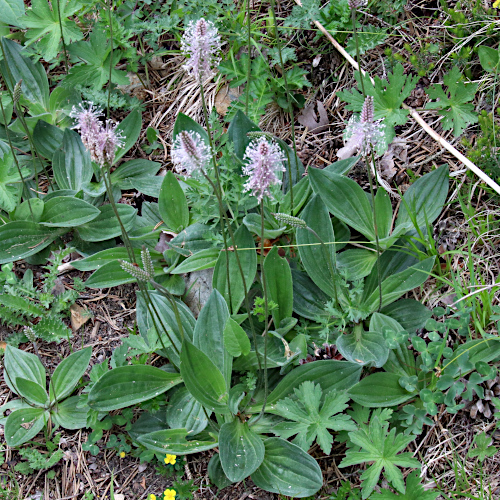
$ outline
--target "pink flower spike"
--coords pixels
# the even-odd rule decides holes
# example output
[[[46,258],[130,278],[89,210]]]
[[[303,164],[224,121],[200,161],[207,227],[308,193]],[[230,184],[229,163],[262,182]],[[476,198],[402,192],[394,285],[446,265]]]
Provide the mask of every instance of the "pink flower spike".
[[[347,125],[344,135],[344,140],[345,146],[337,152],[337,157],[342,160],[349,158],[358,153],[364,156],[369,154],[373,146],[374,149],[385,141],[385,125],[381,123],[384,119],[374,120],[374,112],[373,97],[367,96],[364,102],[360,117],[351,117]]]
[[[171,157],[175,168],[178,173],[187,176],[191,176],[195,173],[206,168],[211,158],[211,152],[210,148],[201,137],[199,133],[190,131],[182,131],[177,136],[172,147]]]
[[[73,106],[69,116],[77,121],[73,129],[80,130],[82,141],[86,149],[91,149],[90,147],[95,141],[100,132],[101,126],[100,117],[103,116],[102,110],[99,106],[94,106],[93,102],[89,102],[85,103],[80,103],[78,108]]]
[[[79,129],[83,144],[90,153],[92,161],[99,163],[102,167],[106,164],[111,165],[115,158],[117,148],[122,147],[124,138],[120,131],[116,130],[118,125],[111,120],[107,120],[104,125],[100,119],[103,115],[102,110],[91,102],[79,103],[79,109],[74,106],[69,116],[76,119],[75,129]]]
[[[106,120],[105,127],[101,125],[101,129],[98,137],[96,141],[96,161],[101,165],[107,164],[112,165],[115,158],[116,150],[124,145],[123,140],[124,138],[121,132],[116,130],[118,125],[111,120]]]
[[[181,50],[184,55],[189,58],[183,67],[189,74],[197,79],[210,77],[214,72],[212,68],[217,66],[220,61],[219,53],[221,49],[221,41],[217,29],[212,22],[202,18],[195,22],[193,20],[189,23],[181,40]]]
[[[281,180],[276,176],[277,172],[284,172],[285,168],[283,164],[285,157],[279,146],[273,142],[268,142],[264,137],[258,141],[254,141],[250,143],[245,152],[244,159],[249,161],[247,166],[243,167],[243,174],[250,176],[244,187],[244,191],[251,191],[253,196],[257,197],[260,203],[265,195],[270,196],[270,185],[281,185]]]

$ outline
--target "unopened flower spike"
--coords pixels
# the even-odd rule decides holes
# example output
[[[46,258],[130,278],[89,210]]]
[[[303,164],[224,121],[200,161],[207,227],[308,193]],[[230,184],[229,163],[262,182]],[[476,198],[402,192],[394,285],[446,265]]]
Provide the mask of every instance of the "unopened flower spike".
[[[304,220],[284,213],[273,213],[274,218],[279,222],[283,224],[286,224],[293,227],[307,229],[308,226]]]
[[[211,158],[211,152],[210,148],[201,137],[199,133],[190,131],[182,131],[177,136],[172,147],[172,161],[177,172],[186,176],[191,176],[196,172],[205,169]]]
[[[141,257],[143,265],[144,271],[152,278],[153,278],[155,273],[154,266],[153,262],[150,255],[149,249],[144,247],[141,252]]]
[[[265,195],[270,195],[270,185],[280,185],[281,181],[276,174],[285,171],[283,164],[285,157],[279,146],[275,142],[270,142],[264,138],[259,139],[261,140],[251,142],[246,148],[244,158],[248,163],[242,170],[244,175],[248,175],[249,179],[244,186],[244,191],[251,191],[251,194],[261,201]]]
[[[181,50],[184,55],[189,58],[183,67],[189,74],[197,79],[209,77],[214,73],[213,68],[219,64],[220,60],[219,54],[221,49],[221,41],[217,29],[211,21],[206,21],[203,17],[196,21],[190,21],[181,40]]]
[[[36,336],[32,327],[28,326],[26,326],[23,328],[23,332],[30,342],[35,342],[37,337]]]
[[[129,273],[133,277],[137,280],[143,282],[148,282],[155,276],[150,274],[145,270],[141,269],[138,265],[119,259],[118,261],[123,270]]]
[[[13,92],[13,103],[16,104],[19,100],[22,94],[22,84],[23,80],[21,79],[15,86]]]

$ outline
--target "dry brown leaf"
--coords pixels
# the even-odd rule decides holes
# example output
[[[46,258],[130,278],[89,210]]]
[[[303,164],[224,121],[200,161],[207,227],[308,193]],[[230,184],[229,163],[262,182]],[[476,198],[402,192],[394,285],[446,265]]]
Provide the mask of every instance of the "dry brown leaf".
[[[2,341],[0,341],[0,349],[1,349],[5,350],[6,348],[6,344],[7,346],[6,342]]]
[[[226,84],[219,90],[215,98],[215,106],[216,110],[221,116],[225,116],[231,103],[239,98],[242,94],[241,87],[230,88],[228,84]]]
[[[91,316],[87,309],[76,304],[74,304],[70,307],[71,317],[71,325],[73,332],[75,332],[90,319]]]
[[[315,110],[315,105],[313,104],[307,107],[298,115],[297,119],[300,124],[308,128],[310,132],[317,134],[327,129],[329,125],[328,115],[324,106],[320,100],[316,102],[319,118],[318,120]]]

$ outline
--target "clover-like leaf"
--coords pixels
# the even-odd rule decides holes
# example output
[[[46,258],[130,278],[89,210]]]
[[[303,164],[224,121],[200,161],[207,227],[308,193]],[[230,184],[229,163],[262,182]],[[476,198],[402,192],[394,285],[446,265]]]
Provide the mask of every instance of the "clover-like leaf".
[[[479,461],[482,462],[484,461],[486,457],[490,457],[494,455],[498,451],[495,446],[490,446],[492,441],[491,437],[487,436],[486,432],[483,432],[475,436],[473,444],[477,444],[475,448],[470,448],[467,455],[471,458],[478,457]]]
[[[330,454],[333,438],[329,431],[355,430],[356,426],[348,415],[336,415],[347,408],[347,403],[349,396],[342,392],[331,391],[323,395],[320,384],[316,385],[310,381],[306,381],[294,390],[297,399],[285,398],[277,403],[273,412],[287,419],[273,427],[272,432],[285,439],[297,435],[293,442],[306,451],[311,447],[312,443],[316,440],[325,454]]]

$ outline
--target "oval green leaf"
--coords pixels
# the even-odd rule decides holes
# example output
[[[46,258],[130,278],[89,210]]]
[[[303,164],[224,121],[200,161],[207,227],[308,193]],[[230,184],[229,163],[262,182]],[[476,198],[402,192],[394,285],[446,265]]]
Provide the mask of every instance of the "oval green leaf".
[[[270,438],[264,441],[265,451],[264,460],[258,469],[252,474],[251,478],[258,487],[266,491],[291,497],[302,498],[314,495],[323,485],[322,473],[318,463],[298,446],[279,438]]]
[[[233,421],[223,424],[220,430],[219,437],[219,449],[221,465],[227,478],[233,482],[237,482],[243,480],[251,474],[261,465],[264,458],[265,448],[262,438],[251,429],[246,422],[243,422],[236,417]]]
[[[356,403],[369,407],[388,407],[395,406],[414,398],[416,394],[409,393],[399,384],[400,374],[384,372],[377,372],[364,378],[357,384],[350,388],[348,392],[351,397]]]
[[[165,392],[182,381],[181,376],[177,373],[173,373],[167,372],[158,368],[146,365],[131,365],[114,368],[103,375],[92,388],[89,394],[88,401],[88,405],[92,408],[98,411],[110,411],[130,406],[145,401]]]
[[[44,226],[55,227],[75,227],[95,219],[100,213],[99,209],[84,201],[74,197],[64,196],[52,198],[45,203],[42,215],[39,223]]]
[[[180,358],[181,363],[180,366],[181,375],[188,390],[201,404],[210,410],[219,413],[231,413],[227,405],[228,392],[226,382],[223,375],[217,367],[205,353],[189,342],[184,341],[182,345],[182,350]]]

